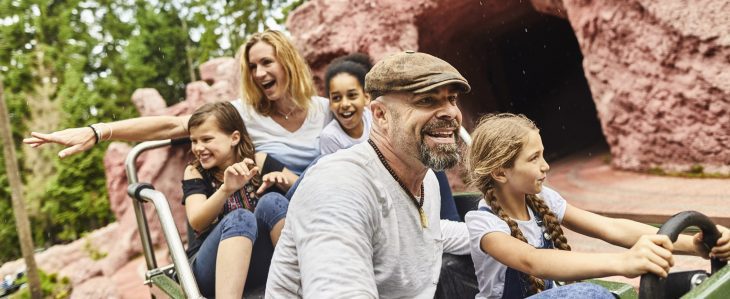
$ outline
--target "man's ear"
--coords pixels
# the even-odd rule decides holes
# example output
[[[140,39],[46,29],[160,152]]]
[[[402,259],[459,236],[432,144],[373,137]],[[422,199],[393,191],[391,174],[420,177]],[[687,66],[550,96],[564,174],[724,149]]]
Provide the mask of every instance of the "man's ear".
[[[499,183],[502,184],[506,183],[508,180],[506,172],[507,171],[503,168],[499,168],[493,171],[492,171],[490,175],[492,176],[493,180],[494,180]]]
[[[238,145],[241,140],[240,132],[237,130],[231,134],[231,146],[235,146]]]
[[[388,121],[387,117],[388,117],[387,109],[388,107],[383,103],[379,101],[373,101],[370,103],[370,107],[373,117],[373,121],[378,124],[378,126],[382,128],[386,128]]]

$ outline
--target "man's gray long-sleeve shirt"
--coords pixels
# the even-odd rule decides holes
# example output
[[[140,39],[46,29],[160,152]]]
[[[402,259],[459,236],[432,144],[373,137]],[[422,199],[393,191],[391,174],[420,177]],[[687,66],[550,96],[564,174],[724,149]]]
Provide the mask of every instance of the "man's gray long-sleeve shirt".
[[[266,298],[433,298],[439,277],[443,252],[467,255],[469,251],[468,232],[464,224],[440,220],[440,202],[439,183],[430,169],[423,181],[425,198],[423,207],[430,226],[422,228],[418,210],[407,194],[391,176],[379,160],[371,146],[366,142],[323,158],[311,168],[300,184],[290,204],[285,226],[273,257],[266,290]]]

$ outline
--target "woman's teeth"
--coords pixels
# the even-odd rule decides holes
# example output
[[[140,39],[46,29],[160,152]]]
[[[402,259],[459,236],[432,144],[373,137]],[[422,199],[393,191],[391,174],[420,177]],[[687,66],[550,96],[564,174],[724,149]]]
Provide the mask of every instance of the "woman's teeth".
[[[263,81],[262,86],[264,89],[268,89],[270,88],[275,84],[275,80],[271,80],[273,81],[264,82]]]

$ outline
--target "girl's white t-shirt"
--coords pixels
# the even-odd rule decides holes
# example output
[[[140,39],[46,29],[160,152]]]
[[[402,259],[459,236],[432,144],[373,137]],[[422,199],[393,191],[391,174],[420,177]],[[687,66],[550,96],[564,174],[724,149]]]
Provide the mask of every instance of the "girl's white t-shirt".
[[[320,150],[322,155],[333,153],[340,149],[345,149],[357,144],[365,141],[368,139],[372,122],[372,114],[369,108],[365,107],[363,111],[362,118],[364,124],[363,133],[360,138],[352,138],[346,133],[335,117],[323,130],[320,137]]]
[[[486,298],[502,298],[507,267],[480,249],[480,243],[483,236],[489,233],[496,232],[511,234],[508,224],[497,216],[487,211],[476,210],[468,212],[464,218],[469,232],[471,254],[479,284],[479,292],[475,298],[479,299]],[[543,228],[538,226],[532,210],[528,209],[530,220],[515,220],[529,244],[535,247],[541,247],[543,244],[542,240]],[[553,189],[543,186],[542,191],[537,195],[544,200],[548,207],[556,216],[561,223],[568,205],[565,199]],[[479,207],[489,207],[483,199],[479,202]]]
[[[311,100],[306,119],[300,128],[293,132],[288,131],[268,116],[264,116],[256,112],[254,108],[240,100],[235,100],[231,102],[239,112],[242,118],[256,150],[266,153],[282,163],[290,170],[299,175],[310,163],[320,155],[319,139],[322,131],[326,124],[332,120],[332,116],[328,108],[330,100],[315,95]]]

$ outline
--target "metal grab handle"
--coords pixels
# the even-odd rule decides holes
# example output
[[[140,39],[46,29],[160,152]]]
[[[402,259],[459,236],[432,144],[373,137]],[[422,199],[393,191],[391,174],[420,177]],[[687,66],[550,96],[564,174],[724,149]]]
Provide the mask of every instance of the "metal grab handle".
[[[178,145],[190,143],[189,138],[173,139],[143,142],[134,146],[125,159],[125,167],[129,184],[127,192],[133,199],[133,205],[148,272],[157,269],[157,264],[151,241],[148,222],[145,215],[143,202],[152,202],[157,212],[167,244],[175,266],[182,289],[187,298],[203,298],[199,290],[185,253],[170,207],[163,193],[155,190],[151,184],[139,183],[137,172],[136,161],[140,154],[148,150],[174,145]]]
[[[128,190],[129,194],[139,200],[150,202],[154,205],[161,224],[163,233],[166,241],[184,293],[189,298],[202,298],[183,247],[173,216],[166,198],[161,192],[153,189],[151,185],[143,183],[129,185]]]
[[[467,146],[471,146],[472,140],[472,139],[468,131],[462,125],[459,130],[459,136],[464,142]]]
[[[133,201],[133,208],[135,213],[137,225],[140,236],[142,247],[147,269],[150,270],[157,268],[156,257],[153,249],[147,221],[144,207],[140,202],[138,198],[135,198],[133,194],[129,194],[132,198],[137,199]],[[136,165],[136,161],[139,155],[145,151],[170,145],[173,140],[167,140],[149,141],[140,143],[133,147],[125,159],[125,168],[129,185],[138,183],[138,178]]]
[[[657,234],[667,235],[673,243],[677,240],[680,233],[685,229],[692,226],[699,227],[703,234],[703,242],[707,248],[713,248],[721,235],[714,223],[705,215],[695,211],[684,211],[673,216],[662,225]],[[641,276],[639,295],[639,299],[660,298],[666,298],[666,279],[660,278],[656,274],[647,273]],[[711,259],[712,274],[727,264],[717,259]]]
[[[166,146],[173,146],[187,144],[191,143],[189,138],[179,138],[177,139],[173,139],[150,141],[143,142],[136,145],[132,149],[128,154],[125,160],[125,166],[126,172],[128,179],[128,184],[133,184],[138,182],[138,179],[136,165],[136,160],[140,154],[146,151]]]

